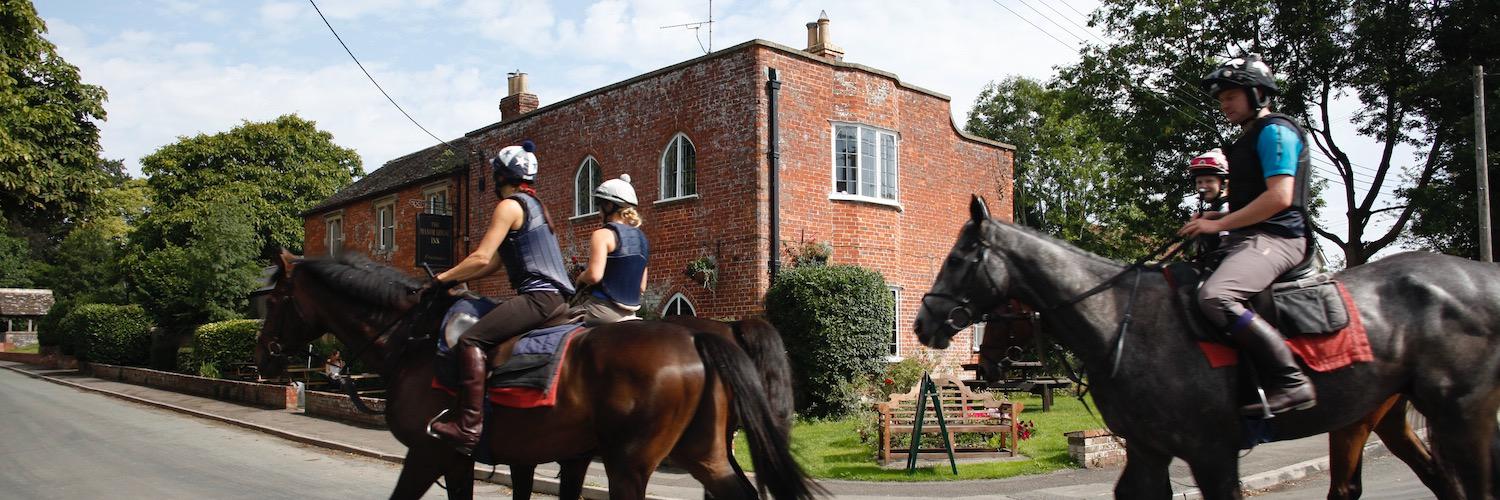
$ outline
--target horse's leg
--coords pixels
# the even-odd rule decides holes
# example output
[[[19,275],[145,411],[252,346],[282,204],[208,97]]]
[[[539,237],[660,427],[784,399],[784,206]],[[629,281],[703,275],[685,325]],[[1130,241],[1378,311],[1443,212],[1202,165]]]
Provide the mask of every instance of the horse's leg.
[[[562,500],[576,500],[582,497],[582,491],[588,468],[591,462],[591,457],[584,457],[559,461],[560,469],[559,479],[560,483],[558,497]]]
[[[474,483],[474,462],[466,456],[461,459],[451,459],[444,476],[448,500],[469,500],[473,499]]]
[[[1373,411],[1358,421],[1329,433],[1330,482],[1327,498],[1331,500],[1351,500],[1360,498],[1362,491],[1362,468],[1363,448],[1371,432],[1376,428],[1377,424],[1385,422],[1391,409],[1400,399],[1400,395],[1393,395]]]
[[[1467,412],[1460,402],[1442,405],[1441,410],[1426,415],[1432,424],[1431,428],[1434,453],[1440,466],[1448,476],[1446,480],[1450,485],[1456,479],[1458,491],[1450,497],[1476,499],[1491,498],[1490,474],[1491,470],[1491,440],[1496,430],[1494,405],[1476,405],[1479,409],[1469,408]]]
[[[396,487],[389,498],[393,500],[417,499],[424,495],[431,486],[444,471],[443,465],[448,459],[444,450],[433,447],[409,448],[404,460],[402,468]]]
[[[531,464],[510,464],[512,498],[515,500],[529,500],[533,491],[533,486],[535,469],[535,465]]]
[[[651,475],[663,457],[658,456],[653,460],[645,457],[635,456],[622,452],[613,454],[604,461],[608,481],[609,499],[614,500],[639,500],[645,498],[647,486]]]
[[[1404,397],[1398,397],[1396,404],[1391,407],[1389,412],[1379,421],[1374,430],[1391,453],[1404,462],[1435,495],[1441,495],[1443,489],[1441,475],[1436,463],[1425,446],[1412,430],[1407,419],[1408,405]]]
[[[1215,500],[1219,499],[1236,500],[1242,498],[1238,473],[1238,451],[1231,446],[1218,453],[1203,453],[1188,462],[1195,480],[1205,500]]]
[[[1172,494],[1168,468],[1172,457],[1164,453],[1148,449],[1134,441],[1126,441],[1127,460],[1126,465],[1115,487],[1115,497],[1122,499],[1149,499],[1169,498]]]

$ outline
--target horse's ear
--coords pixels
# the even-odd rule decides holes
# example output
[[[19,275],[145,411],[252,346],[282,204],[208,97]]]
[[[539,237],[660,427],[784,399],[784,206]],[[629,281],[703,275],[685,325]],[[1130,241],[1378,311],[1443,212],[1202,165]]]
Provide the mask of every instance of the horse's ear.
[[[298,257],[284,248],[281,248],[277,261],[277,266],[282,275],[289,278]]]
[[[990,215],[986,204],[983,198],[976,194],[972,196],[970,209],[972,221],[981,222],[990,218]]]

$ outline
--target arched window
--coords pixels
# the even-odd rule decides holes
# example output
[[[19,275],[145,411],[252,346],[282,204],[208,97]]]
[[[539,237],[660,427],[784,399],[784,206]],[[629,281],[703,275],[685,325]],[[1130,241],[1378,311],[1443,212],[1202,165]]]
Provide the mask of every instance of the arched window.
[[[675,315],[690,316],[696,316],[694,308],[688,299],[682,293],[676,293],[667,302],[662,311],[662,316],[671,316]]]
[[[685,135],[678,133],[668,144],[661,159],[660,194],[660,200],[667,200],[692,196],[696,194],[695,177],[695,167],[696,151],[691,141]]]
[[[591,156],[585,159],[579,167],[575,177],[575,216],[592,215],[598,211],[593,195],[594,190],[602,183],[602,175],[598,162]]]

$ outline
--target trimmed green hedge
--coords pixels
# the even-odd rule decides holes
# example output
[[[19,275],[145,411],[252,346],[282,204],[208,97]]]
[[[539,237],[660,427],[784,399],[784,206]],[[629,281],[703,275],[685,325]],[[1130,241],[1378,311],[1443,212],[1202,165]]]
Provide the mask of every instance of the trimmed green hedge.
[[[92,362],[130,366],[142,366],[149,362],[150,356],[152,321],[140,305],[86,304],[78,307],[64,318],[61,325],[69,339],[64,348],[70,343],[79,358]]]
[[[861,385],[883,369],[894,319],[892,297],[883,277],[874,271],[850,265],[800,266],[780,272],[766,296],[767,317],[783,335],[794,372],[799,412],[804,416],[815,418],[840,417],[858,409]]]
[[[191,354],[179,356],[179,366],[181,371],[200,375],[217,377],[221,374],[229,371],[232,364],[250,362],[253,356],[254,343],[260,330],[260,321],[251,319],[238,319],[205,324],[197,328],[193,334]]]
[[[38,323],[38,343],[42,346],[58,346],[62,353],[68,355],[73,355],[73,347],[69,341],[69,330],[63,327],[63,320],[79,305],[68,299],[58,299],[51,307],[48,312]]]

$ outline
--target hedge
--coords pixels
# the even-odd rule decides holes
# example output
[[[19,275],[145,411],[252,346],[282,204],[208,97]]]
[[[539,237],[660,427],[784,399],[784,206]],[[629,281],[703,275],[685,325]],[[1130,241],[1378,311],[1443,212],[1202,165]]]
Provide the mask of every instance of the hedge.
[[[139,305],[86,304],[78,307],[64,318],[61,325],[67,332],[67,336],[77,356],[86,361],[128,366],[143,366],[150,360],[152,320]]]
[[[38,323],[38,343],[42,346],[58,346],[63,354],[70,355],[74,353],[73,348],[69,340],[69,330],[63,327],[63,321],[79,304],[69,299],[59,299],[51,307],[47,313]]]
[[[783,335],[794,373],[799,411],[806,417],[823,418],[844,416],[859,408],[860,385],[882,370],[894,321],[892,296],[882,276],[874,271],[848,265],[800,266],[779,273],[766,296],[767,317]]]
[[[206,376],[217,376],[228,371],[232,364],[250,362],[253,357],[254,343],[260,331],[260,321],[251,319],[238,319],[205,324],[197,328],[193,334],[191,355],[179,356],[180,371]]]

